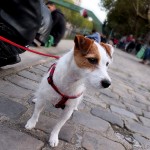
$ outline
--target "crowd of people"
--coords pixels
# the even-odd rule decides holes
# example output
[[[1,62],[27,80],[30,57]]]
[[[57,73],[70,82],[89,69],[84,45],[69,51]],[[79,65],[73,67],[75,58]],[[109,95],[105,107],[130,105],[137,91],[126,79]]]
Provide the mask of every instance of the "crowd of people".
[[[117,47],[122,49],[126,51],[127,52],[132,52],[136,45],[136,43],[135,39],[132,34],[128,36],[124,36],[120,38],[122,39],[118,40]]]
[[[139,62],[142,62],[140,63],[147,64],[150,59],[150,41],[145,43],[144,40],[140,39],[142,38],[135,39],[133,35],[131,34],[128,36],[123,36],[118,40],[114,38],[113,37],[113,42],[115,46],[116,44],[116,47],[125,51],[126,52],[130,53],[134,53],[135,55],[139,55],[137,54],[141,52],[139,51],[142,51],[142,54],[140,54],[141,56],[139,57],[143,60]],[[115,42],[116,41],[118,42]]]
[[[140,63],[145,64],[149,64],[150,58],[150,40],[149,42],[142,40],[144,39],[139,38],[135,39],[133,35],[131,34],[127,36],[126,35],[122,36],[120,39],[114,38],[116,37],[110,38],[106,38],[106,36],[102,34],[100,34],[101,40],[101,42],[108,43],[128,53],[132,53],[136,55],[138,58],[143,59],[140,62]]]

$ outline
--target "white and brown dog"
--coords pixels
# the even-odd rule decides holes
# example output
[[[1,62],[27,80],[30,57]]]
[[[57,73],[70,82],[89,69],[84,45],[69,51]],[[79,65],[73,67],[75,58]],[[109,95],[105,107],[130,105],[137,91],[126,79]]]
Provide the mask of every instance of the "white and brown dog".
[[[51,133],[50,139],[49,141],[51,146],[53,147],[57,146],[59,141],[58,138],[59,131],[72,114],[74,110],[77,110],[77,108],[82,99],[85,88],[85,82],[89,83],[88,85],[97,88],[95,89],[105,88],[109,87],[111,83],[111,80],[107,72],[108,65],[112,62],[113,47],[111,45],[102,43],[98,43],[92,40],[81,35],[76,35],[74,40],[75,44],[74,48],[58,60],[57,64],[52,65],[49,71],[43,79],[36,93],[35,106],[34,112],[32,116],[28,121],[25,127],[30,130],[35,127],[38,120],[40,114],[46,102],[46,100],[55,101],[55,108],[65,108],[61,117],[58,123],[54,127]]]

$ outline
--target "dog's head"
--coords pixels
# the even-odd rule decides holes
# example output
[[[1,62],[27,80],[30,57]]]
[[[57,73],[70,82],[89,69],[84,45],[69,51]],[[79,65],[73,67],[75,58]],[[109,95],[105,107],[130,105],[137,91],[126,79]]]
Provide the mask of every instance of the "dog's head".
[[[82,72],[83,69],[83,75],[86,76],[87,80],[93,87],[98,88],[106,88],[110,86],[111,82],[111,80],[107,72],[107,69],[112,60],[112,55],[114,50],[112,46],[108,44],[102,43],[98,43],[93,40],[92,40],[81,35],[76,35],[74,40],[75,44],[74,51],[74,58],[75,62]]]

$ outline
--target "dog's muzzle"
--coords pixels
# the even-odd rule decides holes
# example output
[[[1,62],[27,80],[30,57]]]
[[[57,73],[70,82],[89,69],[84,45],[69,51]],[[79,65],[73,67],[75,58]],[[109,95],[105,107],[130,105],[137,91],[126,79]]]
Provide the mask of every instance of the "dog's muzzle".
[[[111,82],[109,80],[105,79],[104,78],[101,82],[102,87],[104,88],[108,88],[111,84]]]

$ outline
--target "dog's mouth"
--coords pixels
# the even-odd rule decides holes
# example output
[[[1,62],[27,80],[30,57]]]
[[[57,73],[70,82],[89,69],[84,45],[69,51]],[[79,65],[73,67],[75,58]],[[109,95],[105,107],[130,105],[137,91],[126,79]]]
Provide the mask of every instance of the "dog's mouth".
[[[86,84],[88,88],[89,84],[90,84],[91,87],[95,89],[107,88],[111,85],[111,81],[107,79],[104,79],[97,82],[95,82],[88,80],[86,80],[85,84]]]

